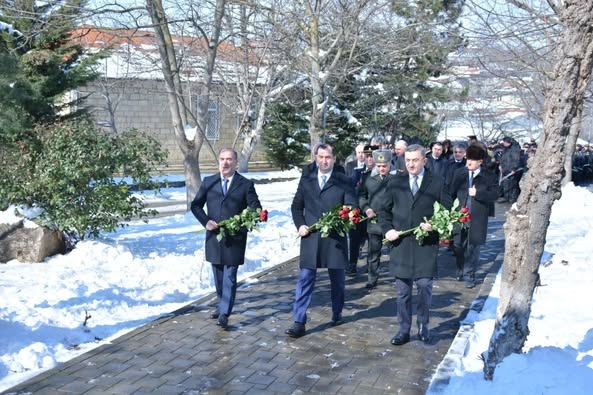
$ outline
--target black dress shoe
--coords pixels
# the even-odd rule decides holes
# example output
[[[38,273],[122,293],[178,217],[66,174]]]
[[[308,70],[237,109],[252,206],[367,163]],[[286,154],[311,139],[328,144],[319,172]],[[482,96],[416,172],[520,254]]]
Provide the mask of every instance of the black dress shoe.
[[[222,329],[226,329],[228,326],[228,316],[224,314],[221,314],[218,318],[217,325],[221,327]]]
[[[377,285],[377,281],[373,282],[370,282],[365,285],[366,288],[368,289],[372,289],[376,287]]]
[[[291,337],[296,338],[302,337],[305,333],[305,325],[301,323],[295,322],[285,331],[285,335],[286,334]]]
[[[210,318],[213,319],[218,319],[220,314],[220,313],[219,309],[215,309],[210,315]]]
[[[399,346],[408,343],[410,340],[410,335],[408,334],[399,333],[391,339],[391,344],[394,345]]]
[[[341,312],[340,314],[334,315],[332,317],[331,324],[332,326],[336,326],[340,325],[344,323]]]
[[[463,279],[463,271],[461,269],[457,269],[456,273],[456,277],[457,281],[462,281]]]
[[[419,324],[418,327],[418,338],[426,344],[430,343],[431,337],[430,332],[427,326],[423,324]]]

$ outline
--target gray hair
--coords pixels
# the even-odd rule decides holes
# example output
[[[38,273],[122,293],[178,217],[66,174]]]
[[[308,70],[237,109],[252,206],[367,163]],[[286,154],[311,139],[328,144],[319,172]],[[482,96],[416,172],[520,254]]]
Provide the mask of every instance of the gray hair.
[[[419,151],[424,155],[426,152],[426,150],[422,145],[418,144],[411,144],[406,148],[406,152],[412,152]]]
[[[371,138],[371,145],[381,145],[385,144],[385,140],[386,141],[384,137],[380,135],[376,135]]]

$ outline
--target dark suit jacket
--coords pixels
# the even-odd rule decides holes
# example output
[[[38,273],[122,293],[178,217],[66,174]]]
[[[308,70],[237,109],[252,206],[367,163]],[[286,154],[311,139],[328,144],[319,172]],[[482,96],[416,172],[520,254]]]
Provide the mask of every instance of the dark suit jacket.
[[[395,176],[391,174],[387,174],[383,180],[377,175],[366,177],[359,191],[359,205],[363,214],[370,208],[378,215],[385,205],[385,191],[390,178]],[[375,221],[369,220],[366,221],[367,225],[367,232],[371,234],[382,235],[382,230],[375,216]]]
[[[430,170],[434,174],[436,174],[442,177],[446,182],[446,177],[447,169],[449,164],[448,160],[442,155],[436,160],[429,152],[426,156],[428,160],[425,167]]]
[[[476,188],[476,196],[471,199],[471,214],[472,218],[469,224],[469,243],[478,245],[486,243],[488,218],[491,208],[498,196],[498,182],[495,174],[487,170],[482,166],[480,173],[473,179],[473,184]],[[462,207],[468,205],[468,190],[469,172],[467,168],[463,167],[455,171],[453,178],[449,187],[449,192],[451,196],[451,201],[458,199]],[[454,231],[457,235],[460,229],[459,228]],[[456,243],[460,242],[457,238]]]
[[[205,178],[191,204],[191,211],[201,224],[205,227],[207,222],[211,219],[217,222],[227,219],[242,212],[246,207],[257,208],[261,207],[253,182],[235,172],[227,193],[223,195],[221,184],[221,176],[217,174]],[[244,261],[247,237],[247,231],[243,229],[234,236],[225,236],[220,242],[216,239],[217,231],[206,231],[205,256],[207,261],[213,264],[219,264],[235,266],[242,265]],[[204,209],[205,204],[207,208],[207,213]]]
[[[461,162],[456,162],[454,158],[450,158],[449,160],[449,164],[447,170],[446,182],[448,185],[452,182],[455,172],[460,168],[465,168],[466,160],[464,157]]]
[[[329,211],[339,205],[349,205],[354,207],[358,206],[354,188],[350,179],[344,174],[334,170],[323,190],[320,190],[316,171],[300,177],[298,188],[292,202],[291,209],[292,217],[297,230],[303,225],[310,226],[317,222],[324,212]],[[319,268],[345,269],[348,262],[348,252],[347,235],[341,236],[334,232],[326,238],[321,238],[320,232],[314,232],[301,239],[300,254],[300,267],[312,269]]]
[[[354,168],[355,169],[356,169],[358,164],[358,160],[357,159],[353,159],[355,160],[346,163],[345,166],[345,174],[350,177],[353,175]],[[363,167],[364,168],[366,167],[366,163]]]
[[[402,231],[419,226],[420,222],[425,222],[424,218],[430,219],[433,215],[435,200],[447,207],[451,207],[451,202],[443,178],[430,172],[427,168],[418,191],[414,197],[410,191],[409,174],[396,174],[388,180],[385,203],[382,211],[378,215],[383,234],[392,229]],[[391,273],[400,278],[411,279],[426,277],[435,277],[437,273],[437,259],[439,244],[439,236],[437,232],[431,232],[420,245],[413,233],[403,236],[391,244],[390,259]]]
[[[392,160],[392,163],[391,170],[394,174],[399,173],[403,173],[407,174],[407,169],[405,163],[405,159],[404,155],[400,155],[402,156],[394,156]]]

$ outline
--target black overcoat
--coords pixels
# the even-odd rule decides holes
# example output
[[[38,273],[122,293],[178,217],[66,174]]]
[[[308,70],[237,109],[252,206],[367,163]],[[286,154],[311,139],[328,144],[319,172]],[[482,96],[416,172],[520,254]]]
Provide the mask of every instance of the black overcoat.
[[[207,222],[211,219],[217,222],[227,219],[242,212],[245,208],[250,207],[255,209],[262,208],[253,182],[235,172],[226,195],[222,193],[221,178],[220,174],[205,177],[191,205],[191,211],[201,224],[205,227]],[[219,242],[216,237],[219,231],[206,231],[205,254],[206,260],[213,264],[220,264],[234,266],[242,265],[244,261],[247,238],[247,230],[242,229],[234,236],[226,236]],[[203,210],[205,205],[207,210]]]
[[[385,204],[382,211],[378,215],[383,234],[392,229],[402,231],[416,227],[422,222],[432,217],[434,210],[434,204],[436,200],[447,208],[451,206],[451,201],[446,189],[444,179],[426,169],[419,189],[414,197],[410,191],[409,174],[397,174],[389,179],[385,196]],[[431,232],[420,244],[413,233],[400,237],[390,244],[390,272],[397,277],[409,279],[436,277],[437,273],[437,258],[439,246],[439,236],[437,232]]]
[[[471,200],[471,221],[466,225],[468,229],[468,239],[471,244],[480,245],[486,243],[488,221],[488,217],[491,211],[491,208],[498,196],[498,183],[496,175],[483,167],[482,166],[480,172],[473,178],[473,184],[476,189],[476,195]],[[469,171],[465,167],[456,170],[449,186],[449,191],[451,198],[451,202],[458,198],[461,206],[468,206]],[[456,235],[459,233],[460,229],[455,230]]]
[[[366,177],[359,190],[359,205],[363,214],[370,208],[378,215],[385,204],[385,191],[387,186],[388,180],[395,176],[391,174],[387,174],[383,179],[383,181],[378,173],[377,175]],[[367,221],[367,233],[372,234],[379,235],[383,234],[377,218],[376,216],[375,218]]]
[[[329,211],[339,205],[348,205],[354,208],[359,206],[351,179],[341,172],[333,171],[331,176],[322,190],[320,189],[316,171],[301,176],[298,187],[292,202],[291,209],[292,217],[297,230],[303,225],[311,226],[319,220],[323,213]],[[327,238],[321,238],[320,232],[313,232],[301,238],[300,253],[300,268],[307,268],[311,269],[320,268],[345,269],[348,262],[348,250],[347,235],[341,236],[336,232],[332,232]]]

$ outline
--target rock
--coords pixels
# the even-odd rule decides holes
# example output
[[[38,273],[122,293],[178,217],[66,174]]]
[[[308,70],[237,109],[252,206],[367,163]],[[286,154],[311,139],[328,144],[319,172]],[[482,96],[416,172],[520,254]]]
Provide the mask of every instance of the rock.
[[[5,263],[11,260],[16,259],[22,262],[41,262],[47,257],[65,253],[65,243],[62,233],[42,226],[34,227],[25,227],[23,221],[12,224],[0,224],[0,263]]]

